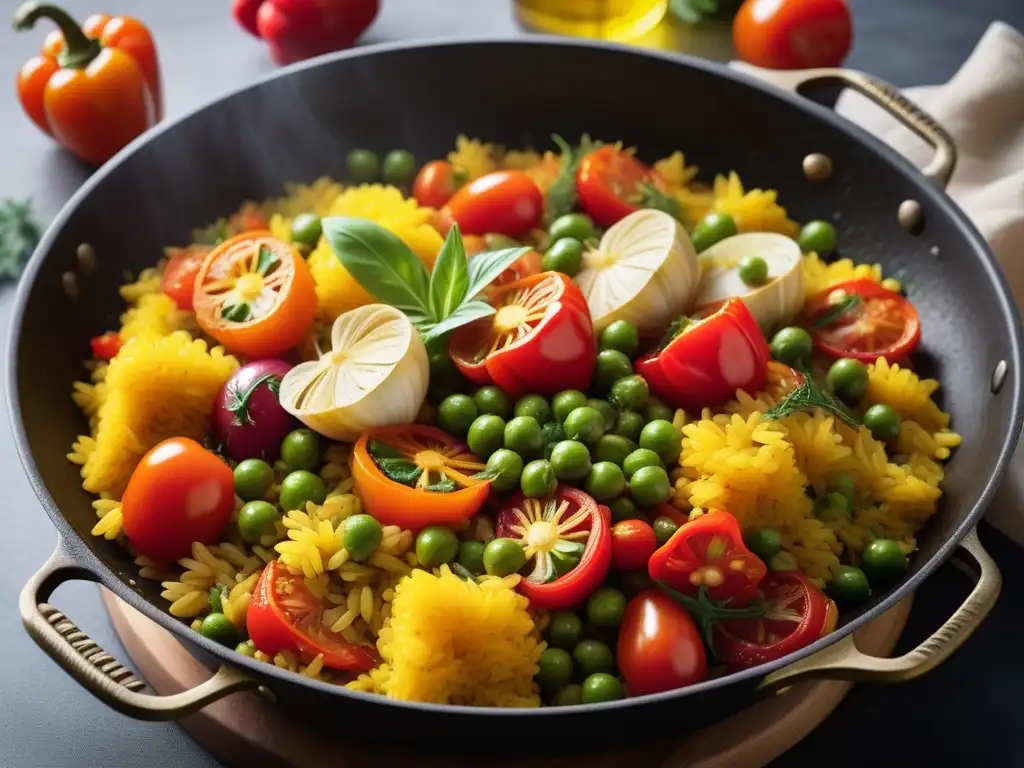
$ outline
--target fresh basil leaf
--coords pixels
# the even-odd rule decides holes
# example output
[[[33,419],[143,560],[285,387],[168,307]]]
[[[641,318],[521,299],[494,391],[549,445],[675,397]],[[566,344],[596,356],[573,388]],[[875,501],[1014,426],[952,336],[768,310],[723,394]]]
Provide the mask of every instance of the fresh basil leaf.
[[[396,449],[389,445],[381,441],[375,440],[369,440],[367,447],[368,454],[377,459],[384,458],[405,459],[407,457]]]
[[[478,253],[468,260],[467,269],[468,267],[469,286],[466,292],[466,297],[470,299],[474,298],[506,269],[517,260],[529,252],[530,248],[522,247],[497,250]]]
[[[323,232],[336,256],[345,268],[364,289],[378,300],[407,313],[418,313],[429,316],[429,277],[425,267],[407,245],[385,228],[369,220],[346,217],[330,217],[322,220]]]
[[[279,261],[271,249],[266,245],[261,245],[258,254],[258,260],[256,268],[257,273],[265,277],[271,267]]]
[[[436,483],[430,484],[423,486],[424,490],[432,492],[444,493],[448,493],[456,491],[460,489],[460,486],[454,481],[446,476],[442,476]]]
[[[476,300],[464,303],[452,314],[440,322],[432,326],[427,330],[421,330],[425,343],[429,343],[450,332],[457,328],[479,319],[495,314],[495,308],[483,301]]]
[[[415,486],[423,470],[407,458],[380,458],[374,457],[375,462],[383,474],[393,481],[408,486]]]
[[[462,237],[457,224],[453,224],[436,259],[429,283],[429,304],[432,317],[436,322],[443,320],[456,311],[466,296],[469,280],[466,253]]]

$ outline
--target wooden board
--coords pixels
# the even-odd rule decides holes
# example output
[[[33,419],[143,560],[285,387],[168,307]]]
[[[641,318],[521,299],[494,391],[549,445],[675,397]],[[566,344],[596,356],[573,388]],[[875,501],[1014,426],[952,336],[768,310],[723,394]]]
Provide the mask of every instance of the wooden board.
[[[252,693],[236,693],[179,722],[197,742],[229,766],[293,766],[300,768],[379,768],[383,766],[415,766],[419,768],[527,768],[758,768],[763,767],[796,744],[827,718],[853,686],[851,682],[805,682],[760,702],[723,721],[673,741],[655,742],[578,759],[564,757],[515,760],[492,757],[480,760],[437,754],[414,753],[384,745],[372,747],[288,718],[272,704]],[[192,656],[173,635],[101,587],[103,599],[117,633],[144,679],[156,693],[166,695],[193,687],[209,677],[210,671]],[[905,625],[912,604],[912,595],[856,634],[858,648],[869,655],[890,655]]]

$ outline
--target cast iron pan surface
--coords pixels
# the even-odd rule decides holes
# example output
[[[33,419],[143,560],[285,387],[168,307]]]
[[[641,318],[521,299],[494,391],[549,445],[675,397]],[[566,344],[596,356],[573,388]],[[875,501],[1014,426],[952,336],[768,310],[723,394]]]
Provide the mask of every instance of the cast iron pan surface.
[[[884,145],[819,105],[776,91],[718,65],[678,55],[645,52],[607,44],[533,39],[402,44],[339,54],[287,69],[148,133],[90,178],[48,229],[23,278],[12,328],[9,403],[17,445],[34,488],[73,557],[124,600],[186,641],[211,664],[225,659],[263,677],[286,710],[333,725],[358,722],[361,734],[454,740],[467,747],[486,744],[508,727],[529,727],[529,737],[503,740],[510,750],[530,748],[584,728],[593,747],[620,738],[651,718],[669,718],[676,730],[694,727],[743,706],[762,677],[782,662],[657,696],[566,710],[484,710],[397,703],[308,680],[242,657],[202,637],[166,613],[159,584],[141,579],[129,555],[114,543],[89,535],[96,518],[76,467],[65,458],[74,438],[87,431],[86,421],[69,397],[72,382],[81,379],[91,336],[116,327],[124,305],[118,293],[126,270],[135,274],[158,259],[165,244],[186,244],[191,229],[231,212],[246,200],[281,195],[285,181],[309,182],[323,175],[344,178],[344,157],[351,148],[408,148],[422,161],[444,155],[460,132],[517,147],[549,148],[553,131],[573,141],[581,134],[633,144],[648,162],[680,148],[708,181],[718,172],[738,171],[747,187],[774,188],[794,220],[831,219],[837,226],[842,256],[873,263],[902,280],[922,319],[924,353],[914,362],[919,370],[942,380],[942,403],[965,442],[948,464],[941,510],[920,534],[909,572],[897,588],[844,617],[842,628],[785,662],[823,647],[875,617],[908,593],[944,560],[979,518],[1003,472],[1020,430],[1020,322],[998,268],[980,235],[948,197]],[[78,299],[68,298],[60,282],[82,242],[93,244],[99,260],[95,275],[80,278]],[[802,175],[801,160],[809,152],[822,152],[833,158],[834,174],[829,182],[811,186]],[[911,236],[897,223],[897,207],[904,199],[918,200],[925,216],[922,232]],[[991,374],[1001,360],[1009,366],[1005,384],[996,395],[990,391]]]

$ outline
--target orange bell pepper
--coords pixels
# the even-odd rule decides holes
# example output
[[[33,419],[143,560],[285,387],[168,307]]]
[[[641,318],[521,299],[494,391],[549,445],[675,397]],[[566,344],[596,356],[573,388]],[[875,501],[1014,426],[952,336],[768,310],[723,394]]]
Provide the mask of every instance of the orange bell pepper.
[[[17,93],[23,109],[38,127],[87,163],[100,165],[131,141],[162,118],[163,100],[156,48],[148,29],[135,18],[94,14],[81,27],[61,8],[28,2],[18,8],[13,18],[16,30],[30,30],[39,19],[50,19],[59,27],[45,38],[40,55],[29,59],[17,74]]]

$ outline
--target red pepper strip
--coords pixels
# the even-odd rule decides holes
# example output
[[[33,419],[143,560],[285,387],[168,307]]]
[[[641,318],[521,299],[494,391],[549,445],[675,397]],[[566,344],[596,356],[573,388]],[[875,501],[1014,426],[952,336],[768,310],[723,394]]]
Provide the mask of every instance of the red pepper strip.
[[[110,331],[99,336],[92,338],[90,342],[91,348],[94,356],[99,359],[108,361],[114,358],[122,347],[122,341],[117,331]]]
[[[661,349],[645,356],[636,362],[635,371],[647,380],[654,393],[672,406],[693,410],[720,405],[733,398],[739,388],[753,395],[762,385],[770,355],[768,345],[754,318],[741,299],[729,299],[718,311],[704,319],[695,321],[687,326]]]
[[[766,565],[747,549],[743,541],[741,528],[735,518],[726,512],[712,511],[680,527],[667,542],[651,556],[648,566],[649,575],[653,581],[662,583],[690,597],[695,597],[702,588],[706,588],[709,599],[737,606],[745,606],[757,596],[757,585],[766,575]]]

